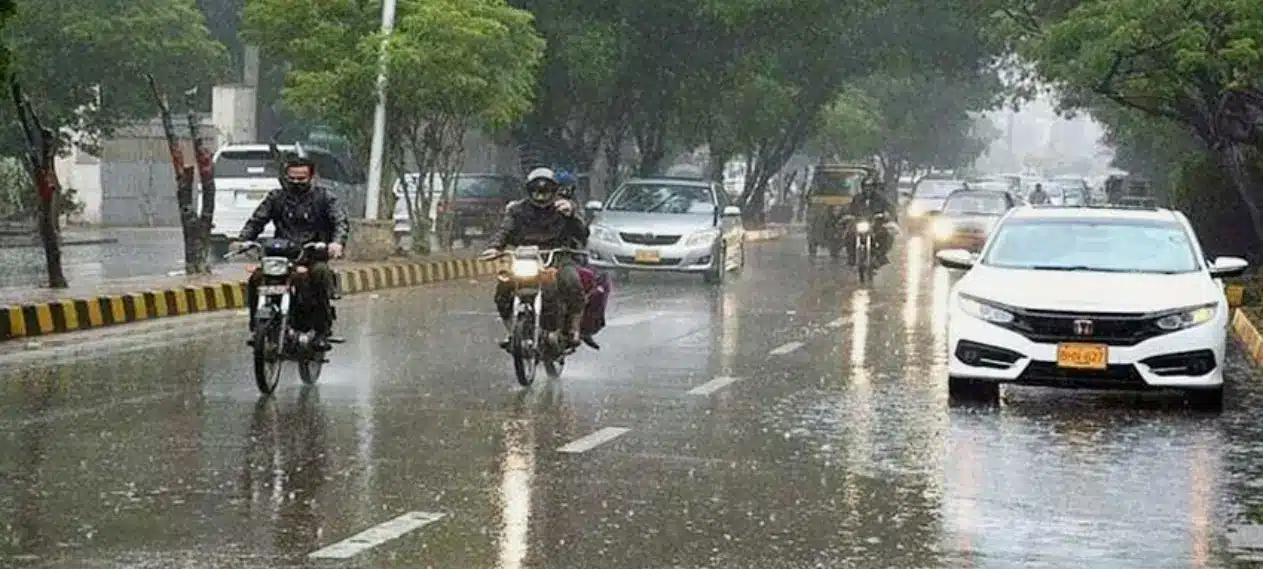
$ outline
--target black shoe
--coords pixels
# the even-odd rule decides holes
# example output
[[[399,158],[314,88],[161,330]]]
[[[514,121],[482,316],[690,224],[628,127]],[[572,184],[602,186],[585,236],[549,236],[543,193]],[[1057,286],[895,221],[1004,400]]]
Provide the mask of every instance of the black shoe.
[[[246,345],[249,346],[254,346],[255,344],[255,337],[253,332],[251,332],[248,337],[246,341]]]
[[[511,343],[511,336],[507,336],[496,343],[503,350],[507,352],[511,353],[510,347]]]
[[[331,351],[332,347],[328,340],[323,338],[316,338],[312,343],[312,349],[317,352],[326,352]]]
[[[600,345],[596,343],[592,335],[588,334],[581,335],[581,341],[588,346],[596,350],[601,350]]]
[[[343,337],[331,335],[326,338],[326,341],[332,344],[341,344],[346,342],[346,339]]]

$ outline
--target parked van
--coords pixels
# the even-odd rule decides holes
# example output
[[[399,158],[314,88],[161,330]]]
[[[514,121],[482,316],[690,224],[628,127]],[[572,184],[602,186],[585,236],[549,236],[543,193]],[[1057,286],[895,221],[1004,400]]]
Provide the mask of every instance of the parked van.
[[[229,144],[220,148],[214,155],[214,175],[216,190],[215,209],[211,241],[235,241],[244,224],[269,192],[280,188],[279,172],[267,144]],[[303,148],[316,166],[316,184],[334,194],[351,218],[364,218],[366,206],[366,187],[363,179],[358,179],[340,158],[325,149],[304,144]],[[277,145],[282,153],[294,152],[294,145]],[[272,236],[273,228],[269,225],[262,236]]]

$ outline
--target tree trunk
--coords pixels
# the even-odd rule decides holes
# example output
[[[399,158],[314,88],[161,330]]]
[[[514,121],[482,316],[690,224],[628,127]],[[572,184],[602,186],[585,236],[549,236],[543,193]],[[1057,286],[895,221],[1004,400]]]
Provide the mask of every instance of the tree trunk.
[[[666,156],[666,119],[664,115],[641,123],[641,128],[635,129],[635,137],[639,154],[638,175],[645,177],[653,176],[662,174],[662,164]]]
[[[1256,192],[1263,190],[1263,186],[1258,179],[1248,160],[1246,150],[1241,143],[1226,142],[1218,146],[1219,158],[1249,215],[1256,237],[1263,242],[1263,219],[1256,196]]]
[[[190,266],[186,261],[186,274],[207,274],[211,272],[209,264],[210,240],[214,217],[216,188],[213,173],[213,156],[200,135],[200,124],[191,106],[187,116],[190,135],[195,155],[197,172],[201,190],[200,211],[196,225],[197,267]]]
[[[199,218],[193,204],[194,169],[184,165],[184,159],[180,142],[176,134],[169,105],[166,99],[160,92],[155,80],[150,74],[147,78],[153,96],[159,108],[161,120],[171,159],[176,183],[176,196],[182,230],[185,259],[185,274],[198,274],[205,261],[199,257]]]
[[[59,182],[56,175],[55,164],[59,140],[56,132],[43,126],[16,81],[11,81],[11,92],[27,144],[27,167],[35,183],[38,199],[37,224],[44,251],[49,288],[58,289],[69,288],[62,266],[58,221]]]

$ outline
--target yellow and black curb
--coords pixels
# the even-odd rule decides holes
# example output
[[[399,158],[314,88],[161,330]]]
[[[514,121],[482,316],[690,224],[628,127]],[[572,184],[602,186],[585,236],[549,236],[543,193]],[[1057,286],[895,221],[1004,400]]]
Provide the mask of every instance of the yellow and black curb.
[[[161,318],[245,308],[245,283],[241,281],[227,281],[211,284],[124,294],[117,294],[88,299],[68,299],[3,307],[4,316],[0,321],[0,342],[32,337],[109,327]],[[337,270],[343,294],[353,294],[393,288],[409,287],[458,279],[492,275],[499,269],[500,262],[469,259],[454,259],[441,261],[386,264]]]
[[[1240,341],[1246,352],[1254,364],[1258,366],[1263,366],[1263,336],[1256,325],[1243,309],[1236,309],[1231,320],[1231,327],[1234,333]]]

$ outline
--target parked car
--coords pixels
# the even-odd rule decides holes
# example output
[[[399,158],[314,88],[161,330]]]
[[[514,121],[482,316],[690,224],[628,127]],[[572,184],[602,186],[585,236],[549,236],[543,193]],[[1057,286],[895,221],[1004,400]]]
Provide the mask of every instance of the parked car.
[[[710,284],[722,284],[728,272],[741,270],[744,265],[744,232],[740,209],[732,204],[728,195],[719,183],[701,180],[676,178],[631,179],[621,185],[605,202],[593,201],[585,205],[588,210],[596,212],[591,222],[591,236],[589,240],[590,262],[592,266],[626,273],[632,270],[701,273]]]
[[[441,184],[431,183],[426,185],[431,205],[429,213],[433,222],[442,214],[452,214],[454,223],[453,237],[469,247],[473,240],[486,237],[498,227],[507,205],[522,195],[521,184],[518,178],[503,174],[459,174],[456,178],[451,201],[443,201]],[[410,232],[410,224],[404,200],[398,198],[395,211],[396,234]],[[416,175],[409,182],[415,193]],[[396,196],[402,196],[402,187],[396,187]]]

